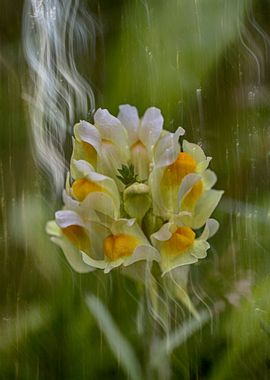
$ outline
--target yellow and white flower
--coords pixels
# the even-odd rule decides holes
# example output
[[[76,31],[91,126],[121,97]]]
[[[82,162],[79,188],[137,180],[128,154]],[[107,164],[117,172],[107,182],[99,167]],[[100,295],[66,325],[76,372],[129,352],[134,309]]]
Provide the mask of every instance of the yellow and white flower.
[[[174,133],[165,134],[159,141],[155,149],[154,164],[154,168],[150,177],[150,184],[152,190],[154,213],[168,219],[172,215],[178,214],[184,211],[189,211],[185,218],[193,228],[199,228],[203,226],[212,213],[224,192],[211,189],[216,181],[216,176],[208,167],[211,157],[206,157],[200,146],[190,143],[185,140],[183,141],[182,152],[179,142],[179,136],[183,135],[183,131],[181,127]]]
[[[104,226],[103,234],[93,237],[101,242],[102,242],[102,247],[100,243],[100,249],[99,253],[104,255],[102,260],[93,259],[90,257],[84,257],[85,263],[95,268],[104,269],[105,274],[113,269],[121,265],[125,267],[143,260],[150,262],[154,260],[159,262],[159,253],[150,243],[134,219],[119,219],[110,225]]]
[[[159,109],[155,107],[151,107],[146,110],[141,120],[140,119],[136,107],[128,105],[120,105],[119,107],[120,111],[118,117],[128,134],[128,139],[130,150],[131,163],[134,165],[135,171],[140,181],[144,181],[148,179],[152,160],[152,151],[161,134],[163,126],[163,117]]]
[[[200,236],[196,238],[196,232],[191,228],[181,223],[181,217],[178,217],[173,221],[166,223],[155,233],[151,237],[153,245],[159,250],[161,258],[160,259],[160,265],[163,275],[172,270],[180,266],[193,264],[199,260],[206,257],[207,251],[210,247],[209,243],[206,241],[215,234],[219,226],[218,222],[214,219],[209,219],[206,224],[204,230]]]
[[[63,196],[64,203],[63,210],[56,212],[54,221],[48,222],[47,231],[54,243],[60,246],[73,269],[84,274],[98,268],[106,273],[117,267],[121,267],[121,271],[141,280],[146,272],[146,278],[153,278],[151,267],[153,260],[158,262],[165,280],[171,285],[177,283],[179,297],[189,308],[195,314],[192,304],[186,292],[186,283],[190,265],[205,257],[210,246],[207,240],[218,230],[218,223],[213,219],[209,219],[224,192],[212,189],[216,182],[216,174],[208,168],[211,158],[206,156],[200,146],[185,141],[180,146],[179,139],[185,132],[180,126],[174,134],[163,130],[163,117],[159,109],[152,107],[147,109],[140,120],[136,107],[121,104],[118,118],[111,115],[107,110],[98,109],[94,115],[94,124],[82,121],[74,126],[73,150],[70,167]],[[199,237],[197,230],[204,226],[204,230]]]
[[[55,221],[48,222],[47,227],[47,232],[52,235],[51,240],[61,248],[71,266],[78,272],[88,272],[97,269],[103,269],[106,274],[112,269],[121,265],[125,267],[143,260],[150,262],[154,260],[159,262],[159,253],[149,242],[134,219],[119,219],[113,222],[108,222],[107,225],[97,222],[90,222],[86,223],[75,211],[65,210],[56,212]]]
[[[95,172],[93,168],[88,162],[81,160],[73,160],[71,164],[71,172],[73,180],[72,184],[70,186],[69,177],[66,184],[66,189],[63,196],[66,208],[71,208],[80,214],[84,218],[95,218],[95,211],[97,211],[115,219],[119,218],[120,214],[120,195],[116,184],[112,178],[99,173]]]
[[[73,160],[83,159],[87,161],[99,172],[115,179],[122,164],[126,164],[128,162],[130,155],[129,153],[128,138],[127,132],[118,119],[110,114],[107,109],[98,109],[94,115],[94,125],[87,122],[83,121],[75,125],[74,130],[75,139],[74,141]]]
[[[52,241],[61,248],[67,260],[72,268],[79,273],[86,273],[95,269],[84,262],[82,251],[86,254],[90,254],[91,248],[91,241],[89,231],[89,225],[87,226],[80,216],[75,211],[69,210],[57,211],[55,215],[55,221],[51,221],[47,223],[46,228],[47,233],[51,236]]]
[[[195,174],[188,174],[182,181],[178,193],[178,212],[185,213],[182,217],[183,222],[195,229],[201,228],[206,222],[213,212],[220,200],[224,192],[219,190],[212,189],[217,179],[215,173],[208,169],[199,176]]]

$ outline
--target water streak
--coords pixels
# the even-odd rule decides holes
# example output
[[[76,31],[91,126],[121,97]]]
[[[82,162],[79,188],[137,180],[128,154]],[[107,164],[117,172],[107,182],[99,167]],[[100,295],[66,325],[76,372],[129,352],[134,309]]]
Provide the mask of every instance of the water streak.
[[[64,147],[67,132],[74,122],[76,117],[86,118],[89,112],[93,112],[95,105],[94,95],[90,86],[78,71],[75,58],[75,51],[87,51],[89,47],[93,52],[95,48],[95,39],[96,25],[93,19],[77,0],[25,0],[23,23],[23,44],[25,57],[29,67],[29,82],[24,95],[29,107],[29,115],[33,138],[34,152],[43,169],[52,176],[56,190],[60,191],[63,187],[65,170]]]

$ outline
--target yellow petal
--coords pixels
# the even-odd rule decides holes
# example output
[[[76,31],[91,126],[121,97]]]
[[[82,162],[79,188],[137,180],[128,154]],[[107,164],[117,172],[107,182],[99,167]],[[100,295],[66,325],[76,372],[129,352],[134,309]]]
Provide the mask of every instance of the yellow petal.
[[[200,180],[196,182],[191,189],[184,198],[182,202],[181,209],[189,211],[192,211],[194,208],[197,201],[203,192],[203,185],[202,180]]]
[[[97,153],[94,147],[88,143],[83,141],[81,143],[85,154],[86,160],[90,163],[95,167],[96,165],[97,157]]]
[[[67,260],[72,268],[79,273],[87,273],[92,271],[96,268],[90,266],[85,263],[83,259],[83,255],[74,245],[69,242],[69,240],[62,237],[61,238],[57,237],[52,237],[51,240],[57,245],[61,248]]]
[[[82,226],[76,225],[71,225],[61,229],[63,233],[66,236],[72,244],[80,250],[85,251],[83,252],[88,252],[90,248],[90,240],[85,230]]]
[[[183,143],[183,151],[192,156],[194,160],[198,163],[205,160],[206,158],[206,157],[202,149],[199,145],[192,143],[190,143],[186,140],[184,140]]]
[[[139,244],[140,243],[138,239],[131,235],[123,234],[119,234],[117,235],[109,235],[104,241],[104,253],[108,260],[113,261],[123,257],[129,256],[133,253],[135,249]]]
[[[72,193],[75,198],[80,201],[83,201],[90,193],[97,192],[102,192],[104,191],[103,187],[85,178],[80,178],[82,179],[75,180],[72,185]]]
[[[82,121],[74,126],[74,130],[75,140],[73,144],[73,150],[72,159],[79,160],[83,159],[87,161],[96,168],[97,158],[97,154],[100,150],[101,137],[96,127],[85,121]]]
[[[170,165],[165,168],[161,180],[161,188],[162,198],[166,208],[171,211],[176,212],[178,207],[178,194],[179,188],[185,176],[191,173],[195,173],[196,169],[196,162],[189,153],[181,152],[178,155],[176,160]]]
[[[200,228],[205,224],[207,220],[211,215],[219,202],[223,194],[223,191],[213,190],[212,189],[207,191],[203,192],[196,203],[195,207],[192,214],[193,214],[191,218],[188,216],[184,216],[182,219],[183,223],[190,225],[192,228],[196,229]]]
[[[195,239],[195,234],[194,232],[191,228],[184,226],[180,227],[178,227],[169,240],[165,241],[164,242],[162,248],[162,252],[165,253],[170,256],[176,256],[184,252],[190,247],[191,247]]]
[[[187,174],[194,173],[196,170],[196,162],[191,155],[185,152],[180,152],[175,161],[165,169],[162,180],[164,185],[165,183],[167,187],[168,186],[179,186],[182,180]]]

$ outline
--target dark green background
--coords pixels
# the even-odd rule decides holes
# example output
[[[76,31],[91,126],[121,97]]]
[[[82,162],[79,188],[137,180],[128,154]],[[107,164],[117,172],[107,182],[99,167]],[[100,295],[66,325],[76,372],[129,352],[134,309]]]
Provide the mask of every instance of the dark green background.
[[[213,156],[211,167],[218,175],[217,189],[225,189],[225,195],[215,214],[221,225],[219,232],[212,240],[208,257],[192,267],[190,294],[197,308],[206,312],[220,306],[220,312],[211,318],[211,312],[204,326],[197,326],[193,334],[170,354],[171,371],[166,374],[173,379],[270,379],[270,236],[269,232],[270,212],[270,73],[270,2],[266,0],[202,0],[134,1],[88,1],[86,5],[95,18],[98,26],[95,62],[82,53],[77,58],[79,70],[93,85],[97,104],[116,114],[119,103],[135,104],[142,114],[148,106],[154,105],[161,108],[167,129],[174,130],[180,125],[186,129],[187,139],[201,143],[207,155]],[[55,195],[52,180],[41,172],[32,153],[31,133],[26,103],[23,94],[28,78],[27,66],[23,56],[21,36],[22,1],[1,0],[0,23],[0,151],[0,248],[0,379],[63,379],[126,379],[127,375],[107,342],[106,334],[102,334],[85,301],[86,294],[94,294],[105,303],[119,329],[134,349],[142,368],[144,378],[159,379],[158,374],[149,368],[149,359],[145,352],[150,337],[136,331],[136,321],[141,292],[134,284],[117,273],[107,276],[97,272],[87,275],[73,273],[62,255],[49,240],[44,231],[46,220],[53,218],[54,211],[61,206],[61,200]],[[175,311],[175,327],[179,327],[189,316],[182,310]],[[144,316],[150,333],[157,330],[145,307]]]

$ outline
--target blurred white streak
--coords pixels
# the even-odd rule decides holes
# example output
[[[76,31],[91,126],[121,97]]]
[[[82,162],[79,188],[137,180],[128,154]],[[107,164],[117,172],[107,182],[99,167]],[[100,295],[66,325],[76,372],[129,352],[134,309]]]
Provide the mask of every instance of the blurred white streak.
[[[142,378],[141,368],[134,351],[130,344],[122,334],[114,322],[108,309],[106,309],[102,302],[95,296],[91,295],[86,298],[86,303],[89,309],[96,320],[101,330],[104,334],[111,349],[113,353],[118,360],[123,369],[127,372],[128,377],[132,380],[141,380]]]
[[[43,169],[52,177],[57,191],[61,191],[63,186],[65,170],[64,145],[68,128],[74,123],[76,117],[86,118],[89,112],[93,112],[95,105],[94,95],[90,86],[77,70],[74,50],[85,52],[88,48],[95,51],[95,35],[96,27],[93,19],[82,5],[79,5],[79,0],[26,0],[24,5],[23,24],[23,44],[25,57],[29,67],[29,83],[24,96],[28,103],[29,109],[29,114],[33,137],[34,152]]]
[[[164,338],[156,341],[152,349],[151,360],[152,358],[152,367],[159,368],[162,364],[163,358],[172,354],[173,350],[182,344],[199,329],[203,327],[209,320],[210,316],[208,312],[204,310],[198,314],[200,318],[190,318],[179,327]]]

